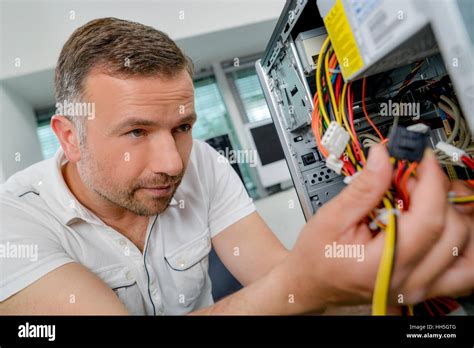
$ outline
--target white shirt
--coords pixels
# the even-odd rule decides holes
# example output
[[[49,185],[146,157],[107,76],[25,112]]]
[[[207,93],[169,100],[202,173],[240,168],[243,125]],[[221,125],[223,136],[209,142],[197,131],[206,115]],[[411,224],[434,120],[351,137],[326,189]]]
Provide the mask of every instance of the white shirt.
[[[0,301],[3,301],[53,270],[70,262],[80,263],[101,278],[116,294],[131,314],[184,314],[212,304],[211,283],[208,273],[208,255],[211,249],[211,239],[226,228],[254,211],[255,207],[238,176],[226,160],[207,144],[201,141],[194,140],[193,147],[185,174],[168,208],[160,214],[150,218],[143,255],[129,239],[103,222],[77,200],[67,187],[61,173],[61,166],[67,161],[62,150],[58,150],[54,158],[37,163],[14,175],[0,188]]]

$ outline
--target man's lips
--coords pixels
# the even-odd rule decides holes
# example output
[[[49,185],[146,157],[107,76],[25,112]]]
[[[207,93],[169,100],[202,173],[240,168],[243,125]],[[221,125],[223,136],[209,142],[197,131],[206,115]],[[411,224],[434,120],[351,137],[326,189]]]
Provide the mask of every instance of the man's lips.
[[[156,197],[165,197],[169,195],[172,191],[173,185],[169,185],[167,186],[147,187],[143,187],[142,189],[150,193]]]

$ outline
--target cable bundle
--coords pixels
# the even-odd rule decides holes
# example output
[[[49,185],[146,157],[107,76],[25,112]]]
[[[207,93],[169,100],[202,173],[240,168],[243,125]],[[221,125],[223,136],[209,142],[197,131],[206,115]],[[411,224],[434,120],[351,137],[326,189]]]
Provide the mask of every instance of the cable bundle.
[[[316,93],[313,98],[312,129],[319,150],[326,160],[327,167],[346,177],[345,182],[349,183],[356,174],[364,168],[366,161],[364,150],[376,143],[388,144],[389,141],[376,126],[368,114],[366,104],[366,78],[362,80],[361,100],[363,114],[376,135],[365,133],[358,136],[354,124],[354,96],[352,84],[344,82],[336,56],[328,37],[323,44],[317,61],[316,80]],[[388,301],[391,277],[394,260],[397,230],[397,216],[410,207],[410,199],[407,188],[409,178],[416,175],[416,169],[425,149],[427,135],[414,130],[410,131],[398,128],[399,134],[390,138],[389,149],[404,149],[408,145],[413,146],[413,150],[408,152],[407,156],[393,156],[398,151],[390,151],[395,173],[392,187],[384,196],[380,206],[369,214],[369,227],[376,233],[385,233],[384,247],[375,283],[372,303],[374,315],[385,315]],[[470,139],[466,124],[455,104],[449,98],[442,96],[438,106],[457,121],[447,144],[453,144],[455,137],[459,138],[456,144],[462,143],[462,149],[469,149]],[[456,308],[456,301],[446,298],[429,300],[424,305],[429,313],[445,314]],[[399,88],[397,96],[407,88],[423,64],[421,61],[416,63]],[[450,197],[452,203],[472,204],[474,196],[458,198]],[[466,152],[458,159],[469,166],[474,163]],[[413,306],[408,306],[403,309],[409,316],[414,314]],[[438,150],[436,155],[441,156],[442,151]],[[396,124],[391,134],[397,130]],[[443,162],[451,161],[444,157]],[[396,142],[405,142],[402,146]]]

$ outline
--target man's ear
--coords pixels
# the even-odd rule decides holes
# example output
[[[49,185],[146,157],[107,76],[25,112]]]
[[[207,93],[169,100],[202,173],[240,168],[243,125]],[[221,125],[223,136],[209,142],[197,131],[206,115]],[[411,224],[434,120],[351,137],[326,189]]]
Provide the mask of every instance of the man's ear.
[[[65,117],[61,115],[54,115],[51,119],[51,127],[58,139],[67,159],[72,163],[78,162],[80,158],[79,136],[76,127],[70,120]]]

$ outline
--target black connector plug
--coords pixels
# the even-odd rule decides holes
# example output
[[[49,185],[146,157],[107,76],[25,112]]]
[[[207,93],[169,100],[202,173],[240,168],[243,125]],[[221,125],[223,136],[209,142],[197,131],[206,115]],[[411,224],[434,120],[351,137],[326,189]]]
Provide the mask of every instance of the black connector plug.
[[[390,155],[400,160],[407,160],[413,162],[420,162],[423,156],[427,143],[428,134],[424,133],[407,130],[406,128],[399,126],[393,128],[389,136],[388,149]]]

